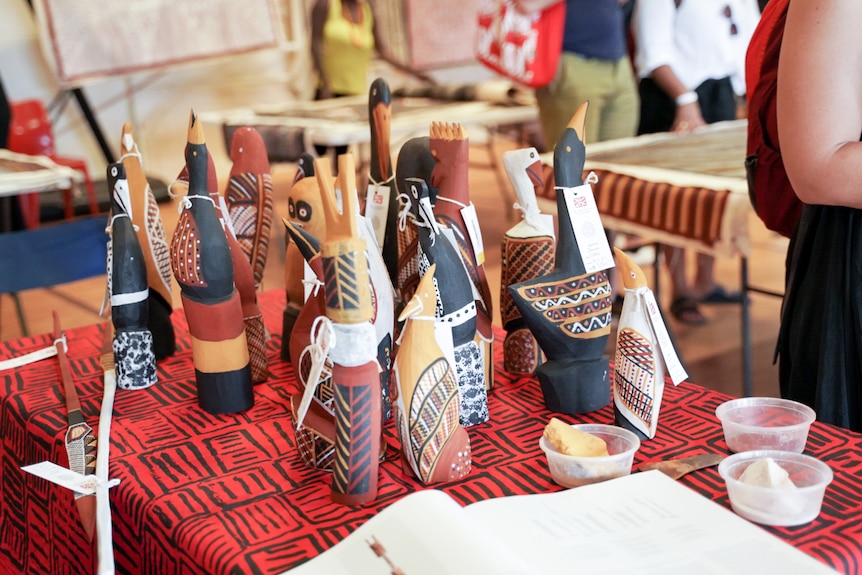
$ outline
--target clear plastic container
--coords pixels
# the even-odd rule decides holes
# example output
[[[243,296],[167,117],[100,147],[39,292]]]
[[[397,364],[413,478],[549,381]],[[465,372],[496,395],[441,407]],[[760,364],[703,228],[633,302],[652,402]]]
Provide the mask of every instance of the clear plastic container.
[[[783,451],[759,450],[733,454],[719,464],[718,470],[725,482],[732,509],[739,515],[755,523],[774,526],[793,526],[805,524],[815,519],[820,513],[826,487],[833,481],[833,472],[829,466],[815,458],[807,455]],[[742,482],[740,478],[748,467],[757,461],[770,457],[777,465],[786,471],[795,488],[787,488],[760,486]]]
[[[732,400],[717,406],[716,415],[722,424],[725,440],[730,450],[737,453],[752,450],[775,450],[802,453],[805,447],[810,426],[816,416],[815,411],[806,405],[786,399],[767,397],[751,397]]]
[[[575,424],[571,426],[600,438],[607,444],[609,456],[589,457],[571,456],[558,452],[544,436],[540,439],[539,446],[546,454],[552,478],[557,484],[567,488],[576,487],[630,474],[634,455],[640,446],[640,440],[634,433],[617,426],[601,424]]]

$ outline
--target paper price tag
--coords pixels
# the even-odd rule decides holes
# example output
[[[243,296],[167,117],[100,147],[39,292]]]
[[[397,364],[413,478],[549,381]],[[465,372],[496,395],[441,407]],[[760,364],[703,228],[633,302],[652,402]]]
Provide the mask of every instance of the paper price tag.
[[[554,218],[552,214],[540,214],[541,221],[554,240],[556,240],[555,233],[555,225]]]
[[[304,301],[307,301],[313,291],[320,288],[316,286],[317,282],[319,281],[315,273],[306,260],[304,261],[303,274],[303,295]]]
[[[615,265],[610,246],[605,233],[590,184],[585,184],[572,188],[564,188],[563,192],[570,218],[571,225],[575,235],[585,267],[586,273],[593,273],[615,267]]]
[[[683,367],[677,355],[656,301],[652,290],[646,290],[644,296],[649,317],[659,345],[660,350],[669,374],[674,385],[677,385],[689,376]]]
[[[466,226],[469,237],[473,248],[476,261],[479,266],[483,265],[485,260],[483,241],[475,207],[472,203],[461,209],[461,213]]]
[[[20,468],[25,471],[83,495],[90,495],[96,492],[96,475],[84,475],[53,463],[49,461],[45,461]]]
[[[365,211],[365,216],[371,224],[379,248],[381,252],[385,237],[386,225],[388,215],[391,190],[390,186],[370,183],[367,189]]]

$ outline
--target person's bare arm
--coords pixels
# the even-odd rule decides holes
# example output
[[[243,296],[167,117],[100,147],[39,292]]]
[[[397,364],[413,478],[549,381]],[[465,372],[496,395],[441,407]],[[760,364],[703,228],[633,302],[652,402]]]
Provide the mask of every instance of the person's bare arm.
[[[862,20],[862,2],[839,0],[806,0],[790,3],[783,40],[778,72],[777,101],[779,137],[785,168],[798,196],[806,203],[848,206],[862,208],[862,127],[862,35],[858,32]]]
[[[311,17],[311,42],[310,47],[312,64],[319,77],[320,90],[322,99],[331,97],[328,81],[323,70],[322,62],[323,56],[323,31],[328,15],[330,4],[330,0],[317,0],[312,8]]]

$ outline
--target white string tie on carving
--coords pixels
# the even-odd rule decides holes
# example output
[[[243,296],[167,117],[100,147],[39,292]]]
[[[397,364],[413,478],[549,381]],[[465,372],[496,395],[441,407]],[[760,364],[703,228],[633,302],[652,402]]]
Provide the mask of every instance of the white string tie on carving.
[[[316,278],[310,279],[303,278],[301,281],[303,285],[307,285],[311,286],[312,292],[311,296],[312,294],[315,298],[317,296],[320,288],[324,286],[324,283],[315,277]]]
[[[416,220],[411,211],[411,198],[405,193],[401,193],[396,197],[399,203],[398,226],[399,231],[405,231],[406,229],[408,219]]]
[[[59,338],[55,339],[53,343],[55,347],[56,347],[58,343],[62,343],[63,345],[64,353],[68,353],[68,347],[65,332],[63,332],[63,333]]]
[[[183,210],[192,208],[192,204],[191,200],[192,198],[209,201],[213,204],[214,208],[218,208],[213,198],[209,196],[204,196],[198,195],[188,196],[188,195],[181,198],[178,207],[178,213],[182,214]]]

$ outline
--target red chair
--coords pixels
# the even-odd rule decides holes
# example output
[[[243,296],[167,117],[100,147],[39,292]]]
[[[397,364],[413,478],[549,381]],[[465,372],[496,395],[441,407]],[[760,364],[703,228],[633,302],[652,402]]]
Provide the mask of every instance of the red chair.
[[[60,156],[56,154],[52,124],[43,103],[36,99],[10,102],[11,112],[11,119],[7,145],[10,151],[26,154],[46,156],[56,163],[73,169],[82,173],[87,194],[91,214],[95,215],[99,213],[96,191],[85,161],[81,159]],[[32,229],[38,227],[40,220],[39,194],[35,193],[20,197],[21,212],[27,229]],[[72,188],[63,191],[65,200],[64,217],[70,220],[74,215],[74,206]]]

